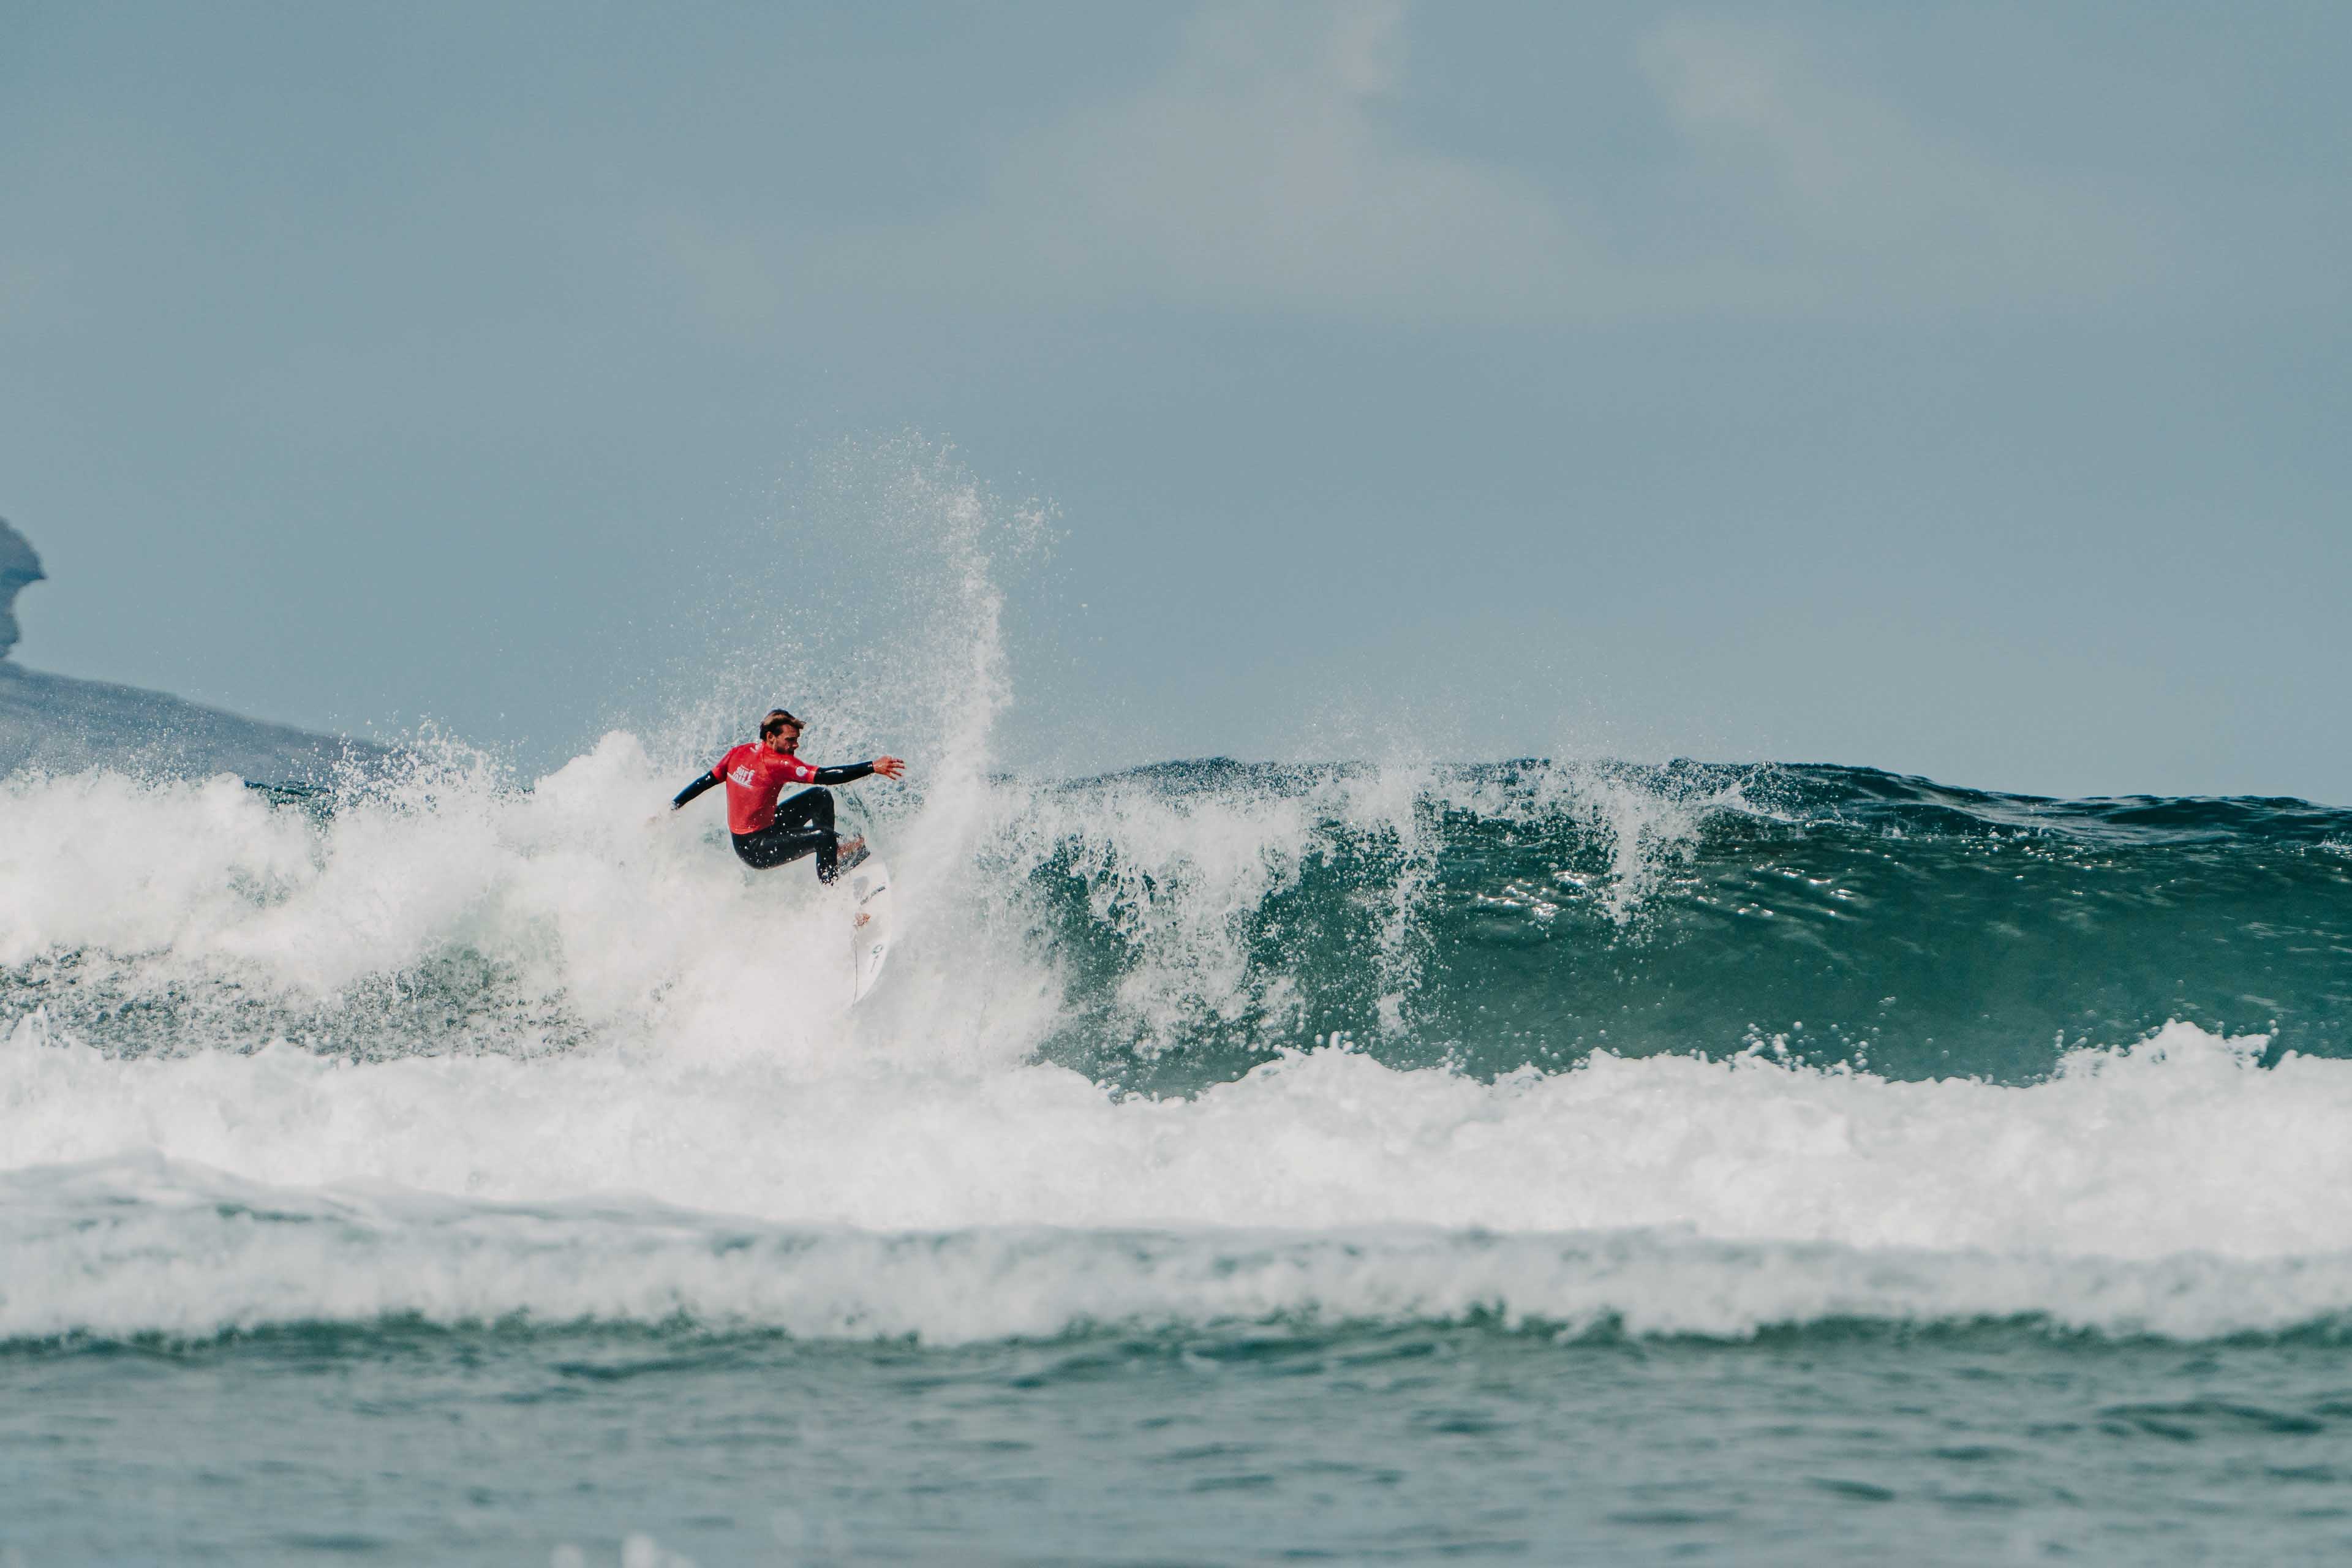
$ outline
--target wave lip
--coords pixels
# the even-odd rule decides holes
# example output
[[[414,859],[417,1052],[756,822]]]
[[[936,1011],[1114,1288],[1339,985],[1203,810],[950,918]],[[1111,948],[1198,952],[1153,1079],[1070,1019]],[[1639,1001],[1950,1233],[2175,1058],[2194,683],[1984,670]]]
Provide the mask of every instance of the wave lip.
[[[857,793],[900,880],[901,936],[888,985],[851,1022],[817,1007],[793,1017],[785,1052],[812,1059],[886,1042],[899,1056],[1008,1066],[1045,1058],[1126,1089],[1191,1093],[1336,1034],[1395,1067],[1449,1066],[1485,1079],[1599,1055],[1659,1056],[1774,1040],[1794,1059],[1915,1079],[1971,1075],[2019,1085],[2044,1079],[2071,1047],[2126,1047],[2176,1018],[2307,1056],[2352,1057],[2352,814],[2283,801],[2043,801],[1962,791],[1859,769],[1525,763],[1462,766],[1172,764],[1061,784],[977,773]],[[659,811],[686,768],[623,732],[527,787],[458,756],[334,796],[264,795],[226,777],[176,784],[110,775],[0,779],[0,1030],[38,1008],[76,1036],[122,1056],[252,1049],[276,1039],[370,1060],[491,1050],[519,1056],[638,1046],[689,1050],[777,997],[846,994],[812,876],[744,873],[708,818]]]
[[[2150,1260],[1716,1240],[1660,1228],[1560,1235],[1376,1227],[1326,1234],[1263,1230],[1118,1231],[1026,1226],[896,1234],[757,1226],[641,1205],[487,1205],[402,1194],[285,1194],[146,1158],[7,1177],[0,1226],[13,1267],[0,1294],[0,1342],[149,1335],[187,1340],[296,1324],[403,1319],[446,1326],[689,1325],[714,1331],[774,1331],[811,1340],[909,1340],[936,1345],[1087,1332],[1490,1322],[1511,1331],[1740,1339],[1770,1330],[1832,1323],[1934,1326],[2021,1321],[2051,1331],[2190,1341],[2339,1328],[2352,1313],[2352,1254],[2252,1261],[2191,1253]]]

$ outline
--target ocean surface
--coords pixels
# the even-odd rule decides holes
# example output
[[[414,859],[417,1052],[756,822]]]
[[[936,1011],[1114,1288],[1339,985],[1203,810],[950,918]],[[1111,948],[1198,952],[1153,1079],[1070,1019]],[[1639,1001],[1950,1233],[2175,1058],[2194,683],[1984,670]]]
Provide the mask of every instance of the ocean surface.
[[[625,732],[535,781],[453,763],[319,792],[89,774],[0,782],[0,1531],[9,1562],[794,1563],[2336,1561],[2352,1539],[2352,814],[2285,800],[2026,800],[1854,768],[1542,763],[1279,768],[1198,762],[1070,782],[983,773],[868,800],[898,867],[901,942],[882,991],[852,1012],[839,913],[807,877],[741,871],[708,819],[647,820],[688,768]]]
[[[992,763],[991,727],[1010,696],[986,555],[950,503],[893,669],[846,663],[810,738],[821,761],[890,749],[915,760],[908,784],[848,790],[897,872],[898,946],[879,992],[851,1010],[844,913],[802,868],[754,876],[727,852],[716,805],[670,818],[667,798],[766,703],[750,689],[604,738],[538,777],[450,746],[320,784],[20,772],[0,780],[0,1563],[545,1564],[1408,1563],[2333,1563],[2352,1556],[2352,813],[2287,799],[2028,799],[1851,767],[1407,759],[1304,767],[1186,761],[1078,779],[1026,776]]]

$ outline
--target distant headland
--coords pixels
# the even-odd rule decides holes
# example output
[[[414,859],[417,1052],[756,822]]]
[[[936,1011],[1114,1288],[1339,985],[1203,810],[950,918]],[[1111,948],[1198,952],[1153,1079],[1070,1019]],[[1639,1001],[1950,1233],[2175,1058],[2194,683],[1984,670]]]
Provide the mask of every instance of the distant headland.
[[[32,768],[58,774],[104,766],[153,775],[185,777],[230,773],[258,784],[325,784],[349,765],[380,763],[392,753],[378,744],[258,721],[157,691],[25,669],[10,657],[22,634],[14,605],[20,591],[47,576],[31,542],[4,520],[0,520],[0,775]]]
[[[4,520],[0,520],[0,659],[5,659],[20,637],[20,629],[13,612],[14,601],[25,586],[46,578],[38,558],[28,542]]]

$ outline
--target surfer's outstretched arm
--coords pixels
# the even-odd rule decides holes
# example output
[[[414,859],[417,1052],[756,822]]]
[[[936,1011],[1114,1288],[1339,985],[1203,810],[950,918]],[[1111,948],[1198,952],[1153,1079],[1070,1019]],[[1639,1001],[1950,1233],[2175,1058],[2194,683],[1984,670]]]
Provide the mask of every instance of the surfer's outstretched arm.
[[[702,794],[722,782],[719,771],[715,768],[699,776],[681,791],[673,800],[673,811],[682,808]]]
[[[835,786],[875,774],[890,779],[898,779],[901,774],[905,765],[900,759],[885,754],[877,757],[869,762],[818,769],[812,782],[821,785]]]

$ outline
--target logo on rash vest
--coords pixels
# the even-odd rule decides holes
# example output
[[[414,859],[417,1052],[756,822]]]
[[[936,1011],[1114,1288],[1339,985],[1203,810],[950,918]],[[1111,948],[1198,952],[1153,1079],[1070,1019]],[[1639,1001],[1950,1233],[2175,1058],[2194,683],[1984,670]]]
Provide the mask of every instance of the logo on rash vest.
[[[748,767],[741,767],[735,770],[729,775],[733,782],[747,786],[753,786],[757,783],[752,770]]]

